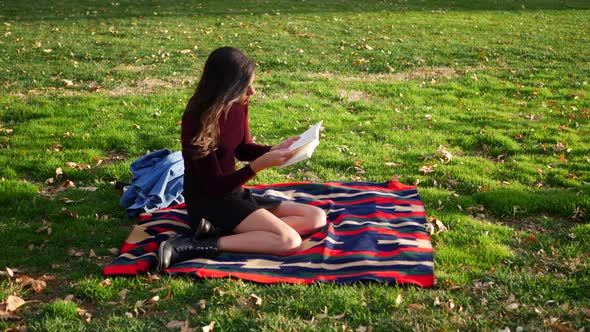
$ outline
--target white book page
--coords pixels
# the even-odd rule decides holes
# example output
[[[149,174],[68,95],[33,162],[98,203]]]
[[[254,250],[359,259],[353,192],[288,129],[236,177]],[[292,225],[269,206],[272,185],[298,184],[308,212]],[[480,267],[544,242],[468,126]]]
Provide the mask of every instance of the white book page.
[[[323,121],[321,121],[311,127],[306,131],[300,135],[300,138],[289,147],[289,150],[295,151],[294,155],[287,161],[283,164],[279,166],[280,168],[288,166],[300,161],[310,159],[315,149],[319,144],[319,132]]]
[[[319,131],[321,127],[321,125],[323,121],[320,121],[301,134],[299,139],[295,142],[289,147],[289,150],[295,150],[313,141],[314,140],[319,140]]]

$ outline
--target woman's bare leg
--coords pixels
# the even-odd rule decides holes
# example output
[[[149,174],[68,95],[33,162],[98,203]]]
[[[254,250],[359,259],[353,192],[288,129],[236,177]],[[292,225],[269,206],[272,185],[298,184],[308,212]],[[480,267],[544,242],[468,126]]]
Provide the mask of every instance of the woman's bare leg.
[[[296,251],[301,246],[301,237],[295,230],[276,216],[267,210],[263,209],[258,209],[248,216],[237,226],[233,230],[234,234],[226,236],[220,238],[217,244],[221,251],[230,252],[261,253],[280,255],[288,255]]]
[[[217,243],[221,251],[231,252],[264,253],[278,255],[288,255],[296,251],[301,246],[301,238],[299,234],[308,234],[326,225],[326,215],[322,209],[309,205],[291,202],[282,202],[279,207],[270,210],[258,209],[247,217],[232,231],[236,234],[221,237]]]
[[[326,215],[323,210],[315,206],[292,202],[283,202],[276,208],[268,210],[284,222],[290,226],[301,235],[312,233],[322,227],[326,224]]]

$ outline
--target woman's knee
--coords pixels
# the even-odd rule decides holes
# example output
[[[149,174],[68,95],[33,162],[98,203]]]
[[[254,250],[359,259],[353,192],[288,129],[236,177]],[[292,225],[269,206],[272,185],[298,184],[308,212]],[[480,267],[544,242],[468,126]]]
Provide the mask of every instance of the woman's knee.
[[[326,223],[326,215],[324,211],[318,207],[312,206],[312,207],[309,211],[309,215],[310,223],[312,223],[314,228],[318,228],[323,227]]]
[[[280,234],[280,242],[281,244],[279,248],[277,248],[277,255],[289,255],[297,251],[300,247],[302,243],[302,240],[299,234],[295,232],[290,232],[287,234]]]

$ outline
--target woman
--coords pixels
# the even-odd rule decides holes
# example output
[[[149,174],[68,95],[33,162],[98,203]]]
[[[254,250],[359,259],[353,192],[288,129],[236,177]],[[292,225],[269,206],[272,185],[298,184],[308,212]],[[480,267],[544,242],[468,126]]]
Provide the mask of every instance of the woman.
[[[291,138],[276,146],[259,145],[251,141],[248,123],[248,102],[255,91],[253,87],[255,62],[237,49],[230,47],[222,47],[212,52],[206,61],[201,79],[194,94],[189,101],[182,119],[182,151],[185,165],[184,192],[190,222],[195,232],[194,236],[179,235],[160,244],[158,270],[164,269],[177,262],[197,257],[212,257],[223,251],[283,255],[288,255],[296,251],[301,244],[301,234],[308,234],[325,225],[326,217],[322,210],[314,206],[256,196],[242,186],[259,172],[267,168],[281,165],[293,155],[287,148],[299,137]],[[230,235],[206,237],[210,228],[208,222]],[[237,171],[235,165],[235,158],[250,163]]]

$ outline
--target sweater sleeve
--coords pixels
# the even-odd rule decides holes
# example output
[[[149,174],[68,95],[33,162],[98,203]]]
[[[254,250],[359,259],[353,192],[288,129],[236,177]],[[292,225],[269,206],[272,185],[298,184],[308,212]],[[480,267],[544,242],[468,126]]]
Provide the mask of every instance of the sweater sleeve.
[[[258,144],[252,141],[252,140],[249,128],[248,113],[248,108],[246,105],[244,120],[243,119],[244,133],[244,137],[241,144],[235,149],[235,155],[238,160],[243,161],[252,161],[256,159],[266,153],[270,151],[271,146]]]

